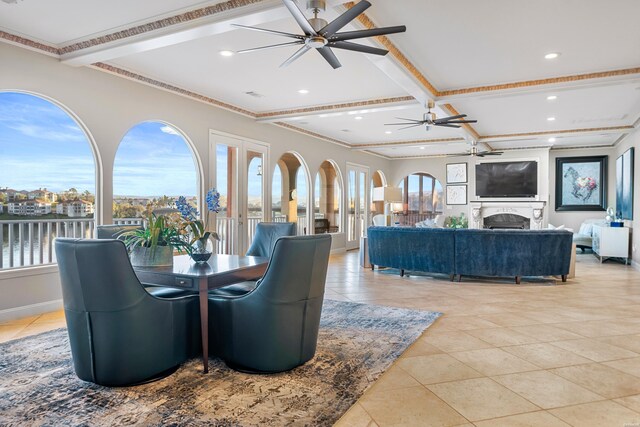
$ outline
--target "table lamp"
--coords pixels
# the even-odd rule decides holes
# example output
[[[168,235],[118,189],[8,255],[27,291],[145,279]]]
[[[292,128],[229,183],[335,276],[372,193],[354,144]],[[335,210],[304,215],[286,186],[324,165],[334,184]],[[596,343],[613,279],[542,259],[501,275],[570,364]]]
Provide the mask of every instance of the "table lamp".
[[[401,189],[397,187],[387,186],[382,187],[378,187],[374,188],[373,195],[373,201],[380,201],[384,202],[384,207],[385,223],[387,226],[391,225],[391,204],[397,202],[402,202],[402,198],[403,194]]]

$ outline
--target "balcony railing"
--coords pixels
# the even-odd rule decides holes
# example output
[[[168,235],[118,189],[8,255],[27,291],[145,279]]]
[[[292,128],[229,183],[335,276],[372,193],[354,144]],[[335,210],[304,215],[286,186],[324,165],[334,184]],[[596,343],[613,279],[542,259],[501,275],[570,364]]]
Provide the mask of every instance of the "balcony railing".
[[[2,257],[0,257],[0,269],[39,265],[52,264],[56,262],[52,242],[55,237],[89,238],[94,235],[95,220],[91,218],[83,218],[79,219],[56,219],[40,220],[36,219],[26,220],[0,220],[0,242],[2,242]]]
[[[14,268],[41,265],[55,264],[56,260],[52,242],[56,237],[91,238],[95,237],[95,218],[78,218],[76,219],[46,219],[4,220],[0,221],[0,241],[2,245],[2,257],[0,257],[0,269]],[[216,230],[220,238],[216,245],[217,254],[232,254],[237,253],[237,220],[233,218],[218,217],[216,223]],[[249,217],[247,221],[249,244],[253,241],[257,224],[263,220],[259,217]],[[142,225],[142,218],[114,218],[113,223],[117,225]],[[304,235],[307,224],[307,218],[304,214],[297,217],[296,227],[298,235]],[[287,217],[276,214],[271,219],[275,222],[287,222]]]

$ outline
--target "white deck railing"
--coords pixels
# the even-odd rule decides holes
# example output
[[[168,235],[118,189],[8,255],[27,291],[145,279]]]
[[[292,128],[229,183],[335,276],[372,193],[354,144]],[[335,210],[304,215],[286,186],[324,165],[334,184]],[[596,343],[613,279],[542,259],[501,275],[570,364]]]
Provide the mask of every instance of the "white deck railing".
[[[89,238],[94,235],[95,220],[91,218],[79,218],[77,219],[58,219],[4,220],[0,221],[0,242],[2,242],[2,257],[0,257],[0,269],[39,265],[52,264],[56,262],[52,242],[55,237]]]
[[[52,242],[56,237],[93,238],[95,234],[95,219],[91,218],[63,219],[35,219],[5,220],[0,221],[0,240],[3,254],[0,258],[0,269],[4,269],[40,265],[54,264],[56,260]],[[216,230],[220,238],[216,245],[217,254],[233,254],[237,252],[237,220],[233,218],[218,217],[216,223]],[[259,217],[249,217],[247,221],[249,244],[253,241],[257,224],[263,220]],[[142,225],[142,218],[114,218],[113,223],[117,225]],[[297,218],[297,235],[304,235],[307,225],[306,216],[302,215]],[[287,218],[281,215],[273,215],[272,222],[286,222]]]

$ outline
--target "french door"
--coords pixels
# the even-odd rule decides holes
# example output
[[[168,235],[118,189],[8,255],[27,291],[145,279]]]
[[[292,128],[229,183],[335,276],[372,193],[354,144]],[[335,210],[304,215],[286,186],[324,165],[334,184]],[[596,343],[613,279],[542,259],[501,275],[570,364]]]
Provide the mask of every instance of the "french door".
[[[218,253],[225,254],[244,254],[253,241],[257,224],[268,218],[268,195],[267,188],[269,167],[268,162],[269,146],[255,142],[217,133],[212,131],[210,135],[210,176],[211,186],[215,187],[220,194],[221,206],[220,212],[216,216],[216,228],[220,238],[218,245]]]
[[[368,192],[366,191],[368,183],[369,171],[368,167],[347,163],[347,234],[346,249],[350,250],[359,248],[360,242],[360,237],[364,236],[366,232],[366,226],[368,223]]]

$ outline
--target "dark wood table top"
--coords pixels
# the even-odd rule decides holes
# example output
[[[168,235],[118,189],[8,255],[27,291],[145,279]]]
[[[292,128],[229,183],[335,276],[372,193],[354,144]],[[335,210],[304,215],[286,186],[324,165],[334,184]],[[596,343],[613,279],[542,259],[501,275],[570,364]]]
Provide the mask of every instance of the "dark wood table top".
[[[212,255],[207,263],[199,264],[191,260],[188,255],[175,256],[173,266],[161,267],[134,267],[134,270],[140,281],[146,285],[152,285],[172,287],[182,289],[198,290],[198,280],[207,279],[209,290],[235,283],[258,278],[262,276],[268,264],[268,258],[232,255]]]

